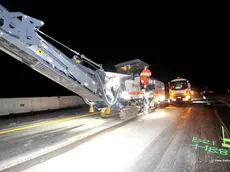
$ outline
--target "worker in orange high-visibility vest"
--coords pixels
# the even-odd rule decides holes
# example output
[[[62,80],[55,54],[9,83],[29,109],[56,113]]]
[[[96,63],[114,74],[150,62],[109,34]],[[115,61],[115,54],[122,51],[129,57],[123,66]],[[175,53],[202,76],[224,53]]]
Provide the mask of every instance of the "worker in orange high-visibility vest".
[[[149,79],[151,75],[151,71],[146,67],[148,66],[145,66],[140,75],[140,81],[142,85],[144,88],[145,90],[147,87],[147,86]]]

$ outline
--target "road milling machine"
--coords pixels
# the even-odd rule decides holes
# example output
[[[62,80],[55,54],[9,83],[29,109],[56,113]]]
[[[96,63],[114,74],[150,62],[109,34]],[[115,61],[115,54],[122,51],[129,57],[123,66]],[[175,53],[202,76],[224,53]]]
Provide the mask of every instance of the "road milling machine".
[[[44,24],[44,22],[19,12],[9,12],[7,9],[0,5],[0,49],[4,52],[28,66],[34,70],[72,91],[82,98],[90,107],[91,112],[95,110],[95,108],[101,110],[101,114],[103,117],[112,116],[119,113],[121,118],[133,117],[142,112],[146,114],[151,112],[156,109],[159,103],[165,100],[165,87],[163,82],[154,79],[150,77],[146,89],[141,89],[140,72],[144,67],[149,65],[142,61],[137,59],[122,63],[116,65],[117,73],[105,71],[101,65],[96,63],[85,56],[66,46],[44,33],[40,29]],[[73,53],[73,57],[68,57],[53,45],[47,41],[48,39],[56,42]]]

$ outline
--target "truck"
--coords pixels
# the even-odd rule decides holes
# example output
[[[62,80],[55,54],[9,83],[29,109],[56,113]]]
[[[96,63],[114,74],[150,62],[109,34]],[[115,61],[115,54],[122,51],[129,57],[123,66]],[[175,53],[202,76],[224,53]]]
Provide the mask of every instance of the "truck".
[[[191,103],[193,99],[192,98],[192,94],[191,85],[189,81],[190,80],[184,79],[186,78],[181,78],[177,77],[177,78],[170,81],[169,84],[169,100],[171,103],[178,102],[186,102]]]
[[[121,117],[131,117],[142,111],[146,114],[156,109],[158,104],[164,99],[165,88],[163,82],[154,79],[150,79],[147,89],[143,92],[140,88],[140,78],[138,75],[138,71],[149,65],[141,60],[137,59],[122,63],[115,66],[117,70],[116,72],[105,71],[102,65],[96,63],[82,54],[68,47],[41,31],[40,27],[44,26],[44,22],[38,19],[31,17],[20,12],[9,12],[7,9],[0,5],[0,49],[4,52],[28,66],[34,70],[75,93],[81,97],[90,107],[90,112],[92,112],[96,109],[101,110],[101,114],[103,117],[108,116],[113,116],[113,112],[119,113]],[[49,42],[46,39],[50,39],[67,49],[73,53],[72,57],[67,56]]]

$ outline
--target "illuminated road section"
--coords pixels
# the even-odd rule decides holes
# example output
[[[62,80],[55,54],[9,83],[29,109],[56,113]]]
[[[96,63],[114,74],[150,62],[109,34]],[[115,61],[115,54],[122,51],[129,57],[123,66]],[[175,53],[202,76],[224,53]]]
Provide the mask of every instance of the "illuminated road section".
[[[89,171],[100,171],[102,172],[107,171],[116,172],[123,171],[128,168],[141,152],[143,152],[152,141],[160,136],[160,134],[172,124],[177,115],[181,113],[183,114],[188,113],[189,109],[167,108],[158,111],[147,116],[142,117],[125,125],[125,126],[119,128],[101,135],[77,147],[73,150],[69,152],[63,154],[31,168],[25,171]]]
[[[198,99],[191,105],[178,105],[160,109],[153,113],[146,116],[141,116],[125,124],[115,128],[107,130],[68,149],[64,151],[56,150],[55,155],[49,156],[42,156],[35,161],[32,160],[8,169],[8,171],[17,171],[31,172],[50,171],[61,172],[65,171],[72,172],[70,171],[90,172],[94,171],[107,172],[149,172],[153,171],[172,172],[188,171],[199,172],[219,172],[230,171],[230,161],[229,148],[222,146],[222,126],[225,126],[225,116],[219,114],[219,108],[214,109],[206,106]],[[11,159],[7,152],[16,155],[13,152],[30,148],[29,154],[31,154],[41,146],[46,144],[48,148],[53,146],[53,141],[57,144],[66,139],[74,137],[84,131],[88,131],[93,126],[97,128],[104,126],[108,122],[113,123],[118,119],[111,119],[101,120],[99,116],[92,115],[67,121],[59,122],[48,125],[33,128],[1,134],[2,139],[10,139],[14,142],[23,143],[23,136],[16,137],[17,134],[25,135],[31,132],[35,132],[36,138],[32,139],[26,137],[27,141],[26,143],[30,144],[29,140],[33,140],[34,149],[27,145],[20,145],[18,149],[14,144],[8,144],[8,150],[1,149],[9,161]],[[227,128],[225,132],[227,138],[229,132]],[[50,133],[50,131],[55,131],[55,133]],[[19,153],[19,156],[24,155]]]
[[[102,134],[70,151],[28,169],[24,172],[53,171],[74,171],[89,172],[93,171],[108,172],[132,172],[161,171],[165,172],[195,171],[230,171],[230,164],[226,162],[229,160],[229,149],[221,146],[221,123],[219,122],[214,110],[210,108],[206,108],[203,104],[196,104],[186,107],[169,107],[165,109],[161,109],[154,113],[140,118],[112,131]]]

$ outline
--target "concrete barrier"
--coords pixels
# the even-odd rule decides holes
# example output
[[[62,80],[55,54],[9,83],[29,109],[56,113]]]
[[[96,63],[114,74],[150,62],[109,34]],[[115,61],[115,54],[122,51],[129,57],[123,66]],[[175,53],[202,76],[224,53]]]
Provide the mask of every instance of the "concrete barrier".
[[[85,103],[81,97],[75,96],[63,96],[59,97],[39,97],[19,98],[0,98],[0,116],[4,115],[31,112],[49,110],[60,109],[62,108],[73,107],[81,105],[84,105]]]

